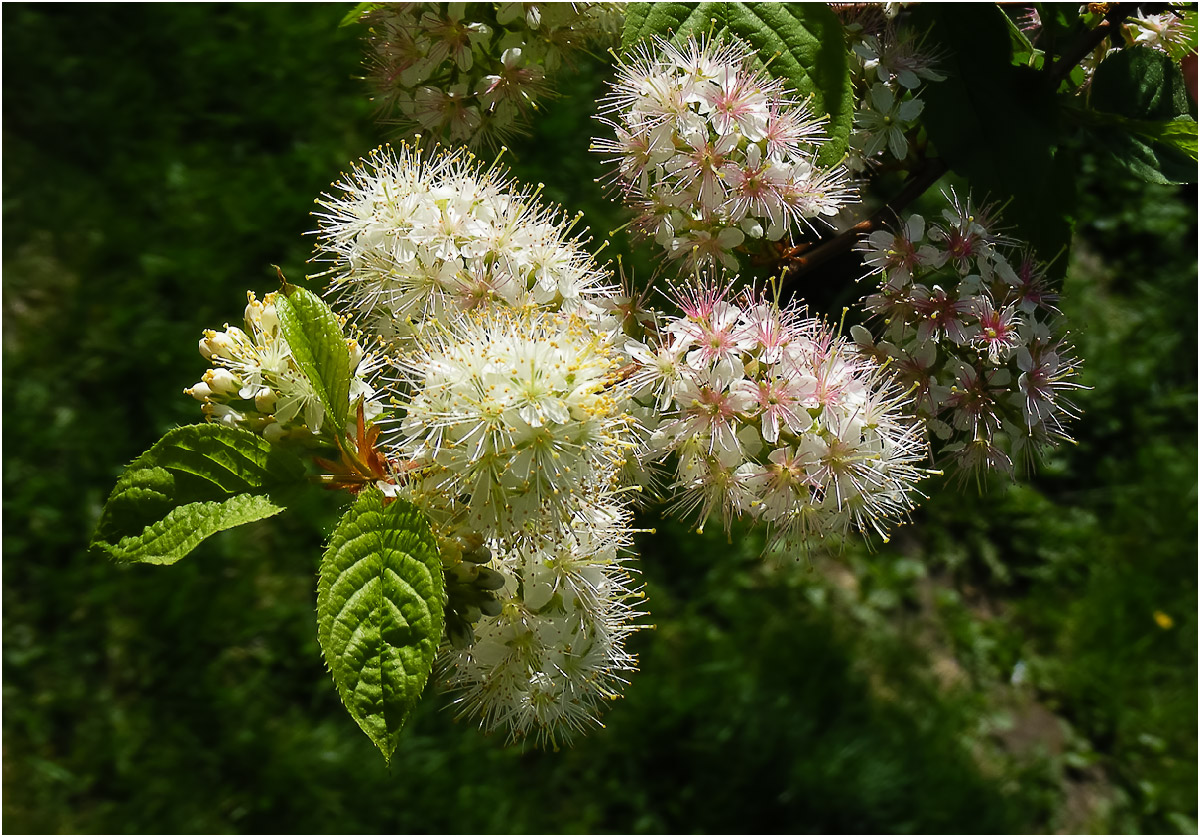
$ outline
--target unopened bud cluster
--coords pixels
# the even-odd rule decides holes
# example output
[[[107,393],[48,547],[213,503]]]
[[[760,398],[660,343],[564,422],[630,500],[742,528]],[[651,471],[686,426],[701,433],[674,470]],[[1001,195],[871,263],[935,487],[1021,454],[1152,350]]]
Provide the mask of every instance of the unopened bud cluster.
[[[750,239],[779,240],[834,214],[855,197],[842,166],[825,167],[816,160],[819,147],[826,138],[822,123],[777,80],[756,67],[756,57],[748,46],[737,39],[724,44],[692,38],[679,47],[657,37],[651,45],[641,44],[628,63],[622,63],[601,110],[615,136],[595,139],[592,148],[608,157],[617,189],[638,213],[634,226],[690,269],[719,263],[733,270],[738,266],[734,251]]]
[[[404,136],[420,133],[455,144],[495,146],[509,136],[527,131],[530,114],[550,92],[550,81],[559,68],[581,50],[614,43],[623,21],[615,3],[580,2],[572,3],[386,3],[367,14],[370,77],[384,117],[396,123]]]
[[[1073,355],[1043,266],[1030,251],[1000,233],[996,211],[953,196],[940,221],[931,224],[914,214],[898,230],[873,232],[863,246],[866,263],[880,276],[880,290],[865,301],[878,322],[878,343],[867,330],[857,326],[853,332],[862,351],[882,359],[890,358],[900,379],[914,388],[916,412],[940,442],[940,459],[966,473],[990,469],[1011,473],[1014,459],[1031,461],[1042,447],[1070,438],[1064,423],[1076,413],[1066,394],[1079,386],[1075,379],[1079,363]]]
[[[276,293],[268,293],[261,302],[250,292],[244,318],[245,329],[226,324],[223,331],[207,330],[199,343],[200,354],[213,364],[200,381],[185,392],[203,404],[202,409],[206,419],[248,428],[274,442],[285,438],[304,439],[320,433],[325,422],[325,410],[308,378],[298,365],[281,330],[275,306]],[[354,374],[350,388],[350,405],[363,399],[366,418],[374,419],[383,408],[373,398],[376,392],[367,381],[374,364],[373,358],[365,354],[355,339],[347,339]]]

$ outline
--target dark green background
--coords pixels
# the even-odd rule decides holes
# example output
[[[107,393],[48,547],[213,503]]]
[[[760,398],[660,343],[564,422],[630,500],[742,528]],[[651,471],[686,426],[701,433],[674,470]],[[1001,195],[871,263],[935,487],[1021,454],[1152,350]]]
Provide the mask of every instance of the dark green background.
[[[964,493],[942,479],[928,483],[930,499],[890,545],[781,566],[764,564],[752,533],[698,535],[647,517],[640,559],[655,627],[633,639],[642,666],[599,730],[559,753],[520,749],[454,720],[446,696],[430,692],[413,720],[390,770],[340,706],[315,644],[315,569],[339,499],[322,494],[292,513],[216,537],[175,567],[117,567],[83,549],[120,468],[174,425],[199,420],[199,406],[181,393],[206,367],[195,348],[201,329],[240,319],[246,289],[272,290],[276,263],[296,280],[309,271],[312,200],[353,160],[382,140],[359,80],[357,31],[337,28],[344,5],[4,5],[3,525],[4,829],[10,832],[423,832],[1194,831],[1196,814],[1196,190],[1141,186],[1082,148],[1077,241],[1063,305],[1085,363],[1077,446],[1062,449],[1034,481]],[[594,60],[561,85],[570,96],[549,106],[532,141],[514,149],[516,174],[587,217],[600,238],[625,219],[603,200],[597,163],[585,151],[606,66]]]

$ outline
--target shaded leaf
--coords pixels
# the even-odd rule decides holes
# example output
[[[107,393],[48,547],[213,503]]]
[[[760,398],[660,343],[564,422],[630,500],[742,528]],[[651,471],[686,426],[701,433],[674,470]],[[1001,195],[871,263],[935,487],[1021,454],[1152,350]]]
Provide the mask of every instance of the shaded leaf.
[[[942,56],[939,66],[947,80],[923,87],[923,119],[929,138],[951,169],[968,180],[977,199],[987,198],[1004,203],[1003,217],[1018,238],[1030,242],[1044,259],[1054,258],[1070,241],[1075,200],[1073,170],[1058,144],[1059,109],[1057,99],[1041,74],[1031,68],[1013,66],[1008,20],[996,6],[981,4],[929,4],[914,11],[914,25],[928,28]],[[1066,258],[1054,261],[1050,273],[1058,278],[1066,270]]]
[[[1144,47],[1136,46],[1121,50],[1105,59],[1097,69],[1093,79],[1090,100],[1091,109],[1077,109],[1072,112],[1084,123],[1086,132],[1091,141],[1107,150],[1130,172],[1148,182],[1163,184],[1196,182],[1196,122],[1190,112],[1190,103],[1182,73],[1176,63],[1163,53]]]

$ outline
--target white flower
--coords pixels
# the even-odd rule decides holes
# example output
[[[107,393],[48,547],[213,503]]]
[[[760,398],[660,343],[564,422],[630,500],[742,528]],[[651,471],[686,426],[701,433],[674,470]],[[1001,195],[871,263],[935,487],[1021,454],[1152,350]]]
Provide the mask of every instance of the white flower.
[[[915,98],[898,99],[889,86],[877,83],[871,87],[869,95],[870,107],[859,111],[855,115],[855,123],[867,136],[862,152],[869,158],[887,148],[894,158],[902,160],[907,156],[908,146],[905,132],[922,112],[924,103]]]

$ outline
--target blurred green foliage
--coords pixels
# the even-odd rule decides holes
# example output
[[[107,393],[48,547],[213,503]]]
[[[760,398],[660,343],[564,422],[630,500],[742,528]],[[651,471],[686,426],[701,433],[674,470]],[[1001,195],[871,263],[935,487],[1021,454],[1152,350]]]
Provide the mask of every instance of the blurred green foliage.
[[[341,500],[321,494],[276,519],[218,535],[178,566],[121,568],[83,550],[121,468],[172,426],[199,420],[198,406],[181,393],[205,368],[194,346],[202,329],[240,318],[245,289],[272,290],[276,262],[293,281],[320,268],[307,265],[310,202],[343,168],[382,139],[359,81],[357,31],[337,28],[345,7],[318,5],[4,5],[3,557],[4,830],[15,832],[812,832],[1192,831],[1196,830],[1196,190],[1142,185],[1083,152],[1076,244],[1064,302],[1084,364],[1078,444],[1058,451],[1036,479],[975,495],[931,479],[928,502],[890,544],[797,562],[762,561],[754,532],[697,534],[648,516],[640,559],[655,627],[634,638],[643,666],[599,730],[559,753],[511,748],[453,720],[447,697],[429,692],[388,769],[340,705],[315,643],[315,569]],[[518,176],[586,217],[601,240],[627,218],[603,198],[600,164],[585,150],[606,65],[589,60],[510,159]],[[640,277],[651,271],[644,253],[627,262]],[[635,252],[618,232],[607,254]]]

